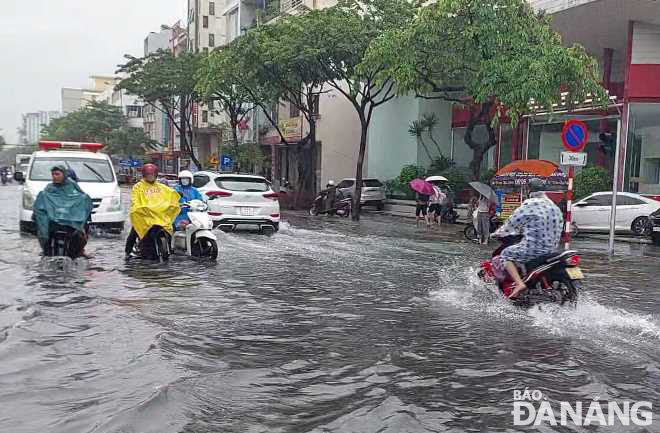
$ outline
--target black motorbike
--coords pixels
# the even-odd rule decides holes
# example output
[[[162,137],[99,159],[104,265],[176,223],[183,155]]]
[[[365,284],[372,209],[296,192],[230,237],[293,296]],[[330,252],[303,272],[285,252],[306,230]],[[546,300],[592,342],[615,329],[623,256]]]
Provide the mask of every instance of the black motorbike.
[[[459,215],[458,214],[455,210],[452,204],[447,209],[442,211],[441,216],[441,221],[442,223],[451,224],[456,224]]]
[[[48,240],[42,245],[44,257],[67,257],[74,259],[81,257],[83,254],[84,248],[86,244],[86,235],[83,233],[70,227],[57,225]]]
[[[514,305],[524,307],[545,303],[556,303],[562,305],[566,303],[573,303],[577,302],[579,294],[582,288],[581,281],[584,277],[579,265],[580,257],[576,251],[557,252],[543,256],[519,266],[519,271],[528,289],[519,294],[516,298],[511,300]],[[496,281],[501,294],[508,298],[515,284],[507,272],[505,279],[497,277],[491,260],[482,261],[481,268],[478,274],[481,279],[487,282]],[[492,258],[498,257],[505,248],[520,242],[522,236],[493,237],[502,243],[492,254]]]
[[[2,185],[6,185],[8,183],[9,179],[9,178],[8,174],[4,171],[3,170],[0,174],[0,178]]]
[[[471,241],[478,242],[478,235],[477,230],[473,223],[469,223],[464,230],[464,235],[466,239]],[[493,216],[490,220],[490,232],[491,234],[501,227],[502,223],[497,216]]]
[[[324,209],[324,205],[326,200],[326,193],[321,193],[315,199],[309,211],[310,216],[315,216],[323,214],[334,215],[338,215],[344,217],[350,216],[352,209],[352,198],[348,197],[339,199],[335,201],[335,206],[328,209]]]
[[[143,238],[138,240],[138,235],[133,229],[127,238],[126,251],[130,256],[155,261],[163,262],[167,261],[172,253],[171,244],[172,236],[162,226],[152,226]]]

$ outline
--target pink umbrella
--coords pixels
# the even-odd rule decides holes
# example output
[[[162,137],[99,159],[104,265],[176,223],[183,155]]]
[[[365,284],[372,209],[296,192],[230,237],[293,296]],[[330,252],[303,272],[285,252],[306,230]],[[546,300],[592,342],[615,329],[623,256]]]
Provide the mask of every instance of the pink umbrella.
[[[411,181],[409,184],[412,189],[417,192],[424,195],[434,195],[434,189],[432,184],[422,179],[418,178]]]

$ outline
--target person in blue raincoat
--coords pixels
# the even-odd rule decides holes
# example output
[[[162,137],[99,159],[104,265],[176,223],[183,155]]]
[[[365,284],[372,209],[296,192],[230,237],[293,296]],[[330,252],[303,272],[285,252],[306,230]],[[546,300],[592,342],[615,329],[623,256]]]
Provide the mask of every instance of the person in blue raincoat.
[[[205,201],[205,197],[193,186],[193,173],[187,170],[179,172],[178,181],[174,189],[181,197],[179,201],[181,204],[186,203],[192,200],[198,200]],[[175,230],[182,230],[190,221],[188,217],[188,209],[182,208],[174,223]]]

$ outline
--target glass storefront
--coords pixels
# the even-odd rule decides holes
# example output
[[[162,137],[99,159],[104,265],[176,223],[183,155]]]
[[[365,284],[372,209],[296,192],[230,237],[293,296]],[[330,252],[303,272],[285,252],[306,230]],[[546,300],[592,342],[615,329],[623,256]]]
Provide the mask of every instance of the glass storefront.
[[[626,166],[624,182],[624,190],[646,194],[660,194],[660,103],[636,103],[630,104],[629,111],[628,134],[626,158]]]
[[[605,168],[609,173],[613,173],[617,134],[617,116],[603,117],[571,115],[556,116],[546,121],[533,121],[530,125],[529,130],[527,152],[527,159],[539,159],[551,161],[559,165],[560,161],[560,154],[564,149],[561,134],[565,121],[571,119],[577,119],[585,122],[589,130],[589,139],[584,151],[587,155],[587,164]]]
[[[473,157],[473,151],[465,142],[465,132],[467,128],[453,128],[452,135],[451,157],[455,163],[456,167],[465,168],[469,167]],[[492,146],[484,157],[482,164],[482,170],[495,169],[495,152],[498,146]],[[485,125],[477,125],[473,133],[473,138],[476,142],[483,143],[488,142],[488,134]]]

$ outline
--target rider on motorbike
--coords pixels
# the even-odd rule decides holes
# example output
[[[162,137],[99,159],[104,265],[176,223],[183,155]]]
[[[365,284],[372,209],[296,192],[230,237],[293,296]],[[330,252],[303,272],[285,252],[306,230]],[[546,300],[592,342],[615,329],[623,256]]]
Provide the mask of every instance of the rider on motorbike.
[[[62,165],[56,165],[51,168],[52,182],[42,191],[38,195],[34,203],[32,218],[36,226],[38,239],[45,255],[50,255],[49,248],[51,237],[60,227],[71,232],[70,251],[71,258],[76,258],[84,255],[84,248],[87,242],[86,224],[90,220],[93,207],[91,197],[81,190],[77,183],[69,178],[67,168]]]
[[[181,204],[190,202],[192,200],[198,200],[205,201],[204,196],[192,185],[193,181],[193,173],[185,169],[178,174],[178,181],[174,188],[175,190],[181,197],[179,201]],[[190,223],[188,216],[188,209],[182,208],[175,220],[174,223],[175,230],[180,230]]]
[[[138,239],[143,239],[153,227],[157,226],[161,227],[171,235],[173,231],[173,223],[180,210],[178,202],[180,198],[178,193],[164,184],[157,182],[158,170],[157,166],[149,163],[144,165],[142,170],[143,176],[142,180],[133,187],[131,194],[131,208],[129,213],[132,229],[126,241],[125,252],[129,257]]]
[[[337,203],[344,198],[343,193],[337,188],[334,180],[329,180],[326,186],[326,190],[321,191],[321,195],[324,197],[323,204],[323,210],[326,212],[337,208]]]
[[[557,250],[559,246],[563,227],[563,216],[560,209],[542,192],[543,182],[537,179],[533,179],[529,182],[530,196],[492,236],[496,237],[516,233],[522,235],[522,240],[518,243],[504,249],[499,256],[493,259],[494,270],[501,275],[507,271],[515,283],[515,287],[508,298],[515,298],[527,288],[520,275],[517,265],[522,265],[540,257],[551,254]]]

